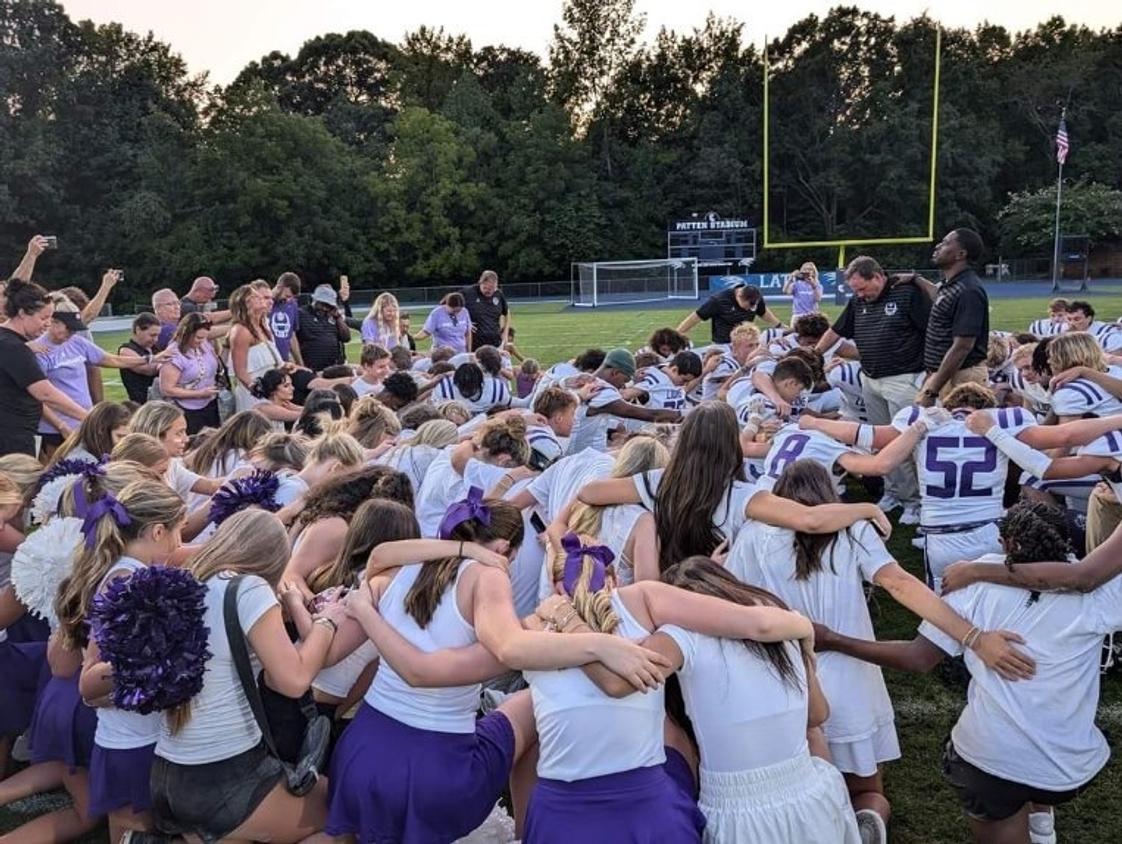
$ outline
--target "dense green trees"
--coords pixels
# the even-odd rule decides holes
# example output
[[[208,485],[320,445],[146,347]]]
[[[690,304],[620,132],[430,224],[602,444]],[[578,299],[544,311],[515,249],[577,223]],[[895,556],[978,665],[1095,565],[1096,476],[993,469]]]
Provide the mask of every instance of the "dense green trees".
[[[0,0],[0,251],[13,264],[32,232],[57,234],[61,249],[41,265],[48,281],[92,284],[106,265],[125,266],[122,301],[207,271],[226,285],[295,267],[313,282],[345,272],[361,286],[455,283],[491,265],[510,281],[565,278],[570,260],[655,257],[664,254],[666,221],[699,210],[761,218],[762,57],[734,20],[711,18],[692,33],[661,31],[644,40],[633,0],[567,0],[547,59],[504,45],[481,47],[439,28],[421,28],[396,45],[364,30],[315,37],[294,56],[274,52],[251,64],[225,89],[191,74],[167,44],[119,28],[72,22],[58,4],[44,0]],[[854,8],[836,8],[823,17],[808,16],[769,46],[772,75],[771,234],[778,238],[832,238],[925,232],[935,22],[925,17],[903,22]],[[1116,214],[1122,179],[1122,29],[1097,33],[1055,18],[1019,35],[992,26],[944,31],[937,226],[974,225],[1006,255],[1050,249],[1035,229],[1055,177],[1053,139],[1061,105],[1066,103],[1073,151],[1065,171],[1073,208]],[[828,265],[833,254],[762,255],[761,268],[813,256]],[[923,264],[925,248],[886,253],[892,259]],[[1118,222],[1095,230],[1118,236]]]

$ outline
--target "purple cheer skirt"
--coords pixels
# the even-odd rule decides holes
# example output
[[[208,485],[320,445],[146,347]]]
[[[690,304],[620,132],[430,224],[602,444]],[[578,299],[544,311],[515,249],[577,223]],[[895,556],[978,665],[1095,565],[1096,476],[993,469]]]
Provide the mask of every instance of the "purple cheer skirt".
[[[32,719],[30,732],[32,763],[62,761],[72,769],[89,767],[93,748],[97,720],[95,711],[82,701],[78,688],[79,671],[68,678],[51,677],[40,692]]]
[[[393,719],[364,703],[341,737],[332,757],[329,779],[329,809],[326,831],[332,835],[355,835],[360,842],[392,841],[413,844],[453,841],[469,834],[487,818],[506,786],[512,768],[515,742],[513,730],[506,716],[497,710],[477,721],[475,733],[464,734],[435,732],[414,728]]]
[[[29,613],[26,613],[5,629],[6,640],[10,643],[17,643],[46,642],[50,634],[50,627],[46,621],[33,616]]]
[[[530,799],[523,839],[524,844],[570,844],[576,840],[586,844],[692,844],[701,842],[705,821],[693,796],[696,786],[688,764],[678,751],[666,747],[667,762],[661,765],[569,782],[539,778]]]
[[[152,808],[150,777],[154,756],[155,744],[131,749],[105,749],[95,743],[92,752],[89,770],[89,786],[90,794],[89,817],[98,817],[129,806],[134,813],[146,812]]]
[[[49,676],[46,655],[46,641],[16,643],[9,641],[0,642],[0,699],[0,736],[18,735],[26,730],[31,724],[39,691]]]

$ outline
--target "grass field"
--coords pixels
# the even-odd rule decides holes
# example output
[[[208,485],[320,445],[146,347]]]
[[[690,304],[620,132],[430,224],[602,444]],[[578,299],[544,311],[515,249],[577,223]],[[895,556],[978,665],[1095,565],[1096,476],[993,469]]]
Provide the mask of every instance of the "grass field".
[[[889,839],[896,844],[956,844],[970,840],[968,828],[951,793],[938,772],[942,746],[962,706],[963,692],[945,685],[937,675],[919,676],[885,671],[904,757],[886,768],[886,786],[894,810]],[[655,328],[677,324],[690,308],[578,311],[558,305],[514,306],[518,348],[547,365],[592,346],[608,349],[616,346],[639,347]],[[1060,842],[1112,842],[1122,840],[1122,809],[1114,805],[1112,795],[1122,794],[1122,774],[1113,760],[1086,794],[1058,812],[1057,827]],[[1045,311],[1046,299],[994,299],[991,309],[991,325],[997,329],[1022,330]],[[886,594],[876,593],[871,608],[879,638],[912,638],[917,619],[892,601]],[[1122,680],[1112,675],[1104,680],[1099,712],[1099,723],[1117,752],[1117,738],[1122,735]],[[889,544],[897,559],[913,573],[922,576],[922,555],[911,546],[912,529],[898,527]],[[1105,320],[1122,313],[1122,296],[1096,296],[1093,304]],[[31,817],[14,806],[0,810],[0,833]],[[108,398],[123,398],[123,391],[114,372],[105,371]],[[125,334],[97,334],[98,343],[114,350]],[[695,328],[695,340],[708,339],[708,325]],[[775,312],[784,319],[790,311],[780,306]],[[358,344],[350,345],[351,359],[357,356]],[[839,309],[826,307],[831,316]],[[105,841],[104,835],[88,840]]]

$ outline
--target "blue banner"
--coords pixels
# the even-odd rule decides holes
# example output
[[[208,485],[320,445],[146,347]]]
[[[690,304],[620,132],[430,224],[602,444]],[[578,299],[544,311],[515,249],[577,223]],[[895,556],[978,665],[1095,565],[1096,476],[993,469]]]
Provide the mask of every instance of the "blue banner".
[[[788,273],[759,273],[735,275],[713,276],[709,278],[709,292],[718,292],[738,285],[747,284],[759,287],[764,294],[781,295],[785,283],[788,277]],[[819,272],[819,278],[824,296],[835,296],[838,286],[838,273],[834,271]],[[848,289],[843,286],[843,292],[848,295]]]

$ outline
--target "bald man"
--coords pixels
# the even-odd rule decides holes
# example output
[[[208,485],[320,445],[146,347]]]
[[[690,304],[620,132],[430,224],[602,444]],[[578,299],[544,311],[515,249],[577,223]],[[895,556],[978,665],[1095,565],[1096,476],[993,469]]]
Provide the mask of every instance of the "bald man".
[[[216,282],[212,278],[205,276],[200,276],[194,280],[190,290],[181,301],[181,310],[184,315],[194,312],[204,312],[213,324],[228,322],[231,318],[229,310],[218,311],[209,309],[219,289]]]

